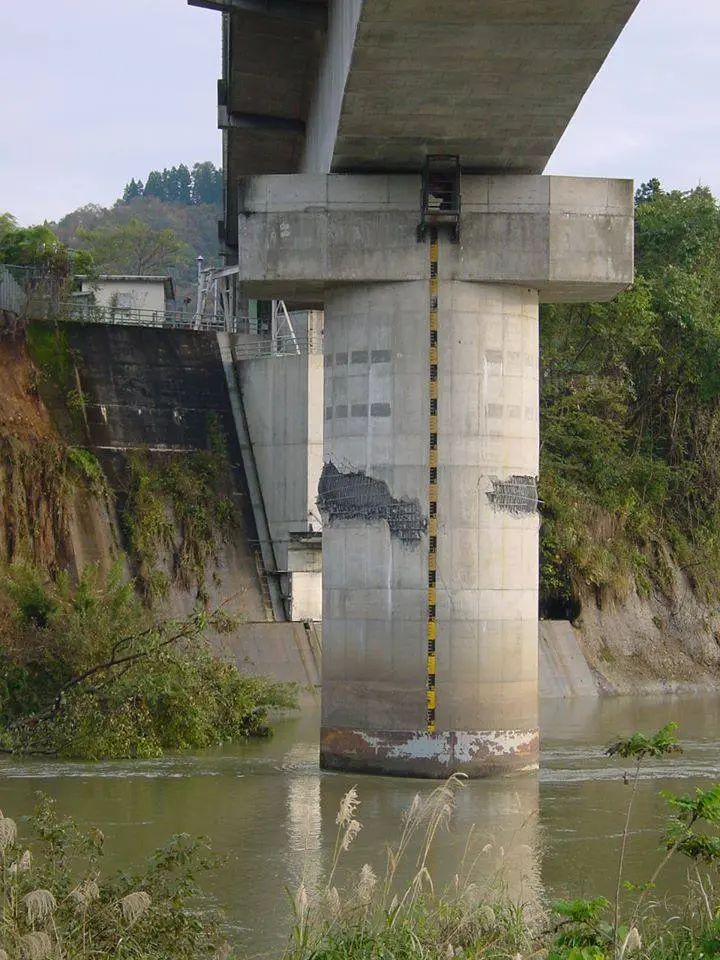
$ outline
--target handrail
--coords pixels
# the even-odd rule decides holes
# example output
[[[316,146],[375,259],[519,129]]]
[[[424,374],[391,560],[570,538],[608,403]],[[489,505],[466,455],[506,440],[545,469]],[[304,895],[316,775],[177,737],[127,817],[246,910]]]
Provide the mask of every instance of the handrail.
[[[25,290],[26,280],[29,274],[28,268],[10,267],[6,265],[0,265],[0,309],[20,316],[24,311],[27,301],[27,294]]]
[[[322,336],[313,333],[304,336],[290,335],[274,336],[251,333],[257,321],[247,317],[237,316],[230,318],[229,328],[225,317],[217,315],[198,318],[191,312],[180,310],[155,311],[141,308],[104,305],[76,300],[61,303],[58,317],[62,321],[76,323],[141,327],[190,331],[210,331],[231,333],[238,335],[233,347],[236,358],[247,360],[268,356],[288,356],[322,352]]]
[[[97,324],[154,327],[197,330],[225,330],[225,319],[220,316],[197,318],[194,313],[183,310],[159,310],[111,305],[103,305],[76,300],[63,302],[60,307],[59,319],[64,321]]]

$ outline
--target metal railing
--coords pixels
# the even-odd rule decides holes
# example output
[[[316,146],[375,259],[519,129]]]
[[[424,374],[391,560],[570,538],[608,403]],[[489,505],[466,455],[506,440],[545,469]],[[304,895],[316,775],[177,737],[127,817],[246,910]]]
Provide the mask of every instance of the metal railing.
[[[28,320],[40,320],[56,313],[58,304],[66,292],[69,278],[67,270],[60,267],[27,266],[0,264],[0,309],[14,314]]]
[[[69,322],[191,330],[226,330],[225,319],[220,316],[205,317],[198,319],[195,314],[184,310],[158,310],[112,305],[101,305],[78,299],[77,301],[66,301],[60,306],[60,319]]]
[[[190,331],[220,331],[238,335],[232,348],[236,360],[247,360],[269,356],[288,356],[322,352],[322,336],[315,332],[272,336],[270,332],[263,334],[255,333],[258,320],[236,316],[229,319],[219,315],[199,317],[190,312],[181,310],[155,311],[141,308],[100,305],[82,299],[62,302],[59,317],[62,321],[88,324],[111,325]]]
[[[296,336],[249,336],[236,339],[233,345],[233,355],[236,361],[247,360],[269,356],[293,356],[322,353],[322,338],[314,334]]]
[[[19,316],[24,314],[28,299],[27,290],[31,272],[29,268],[13,266],[0,265],[0,310],[7,311]]]

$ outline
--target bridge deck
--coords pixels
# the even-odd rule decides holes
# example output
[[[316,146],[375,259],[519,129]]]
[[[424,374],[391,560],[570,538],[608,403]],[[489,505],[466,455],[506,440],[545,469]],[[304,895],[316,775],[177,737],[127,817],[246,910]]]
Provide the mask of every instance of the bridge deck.
[[[427,153],[460,154],[463,168],[481,172],[541,173],[589,86],[635,8],[639,0],[331,0],[329,5],[322,0],[187,0],[191,4],[224,11],[224,61],[219,116],[225,135],[224,163],[227,181],[225,240],[232,247],[237,245],[237,181],[245,175],[299,172],[302,168],[313,172],[419,170]]]

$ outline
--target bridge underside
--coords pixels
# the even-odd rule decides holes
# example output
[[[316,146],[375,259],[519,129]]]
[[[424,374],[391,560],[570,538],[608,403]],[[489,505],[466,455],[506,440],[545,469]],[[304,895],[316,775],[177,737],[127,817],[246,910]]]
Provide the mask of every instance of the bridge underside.
[[[227,189],[224,234],[231,249],[237,245],[237,183],[242,176],[274,173],[420,170],[426,153],[459,154],[463,169],[478,172],[541,173],[582,98],[639,0],[363,0],[204,0],[188,0],[192,4],[225,12],[223,78],[220,83],[220,123],[224,130]]]
[[[541,173],[579,103],[636,5],[636,0],[483,0],[471,3],[461,0],[365,0],[359,17],[329,169],[334,171],[373,168],[419,170],[427,153],[459,154],[464,170]]]

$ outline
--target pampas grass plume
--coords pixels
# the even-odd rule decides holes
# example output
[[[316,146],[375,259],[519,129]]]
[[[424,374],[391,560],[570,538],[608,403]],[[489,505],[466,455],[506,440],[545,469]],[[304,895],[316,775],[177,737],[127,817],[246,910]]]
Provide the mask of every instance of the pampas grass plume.
[[[44,889],[37,889],[27,893],[23,899],[27,912],[27,917],[30,924],[41,922],[50,917],[56,908],[56,901],[54,896],[51,891]]]
[[[129,894],[122,898],[119,902],[120,909],[124,920],[131,926],[135,924],[147,911],[150,907],[151,903],[151,898],[145,891],[137,891]]]
[[[348,825],[353,819],[355,813],[360,803],[357,792],[357,788],[354,786],[342,797],[336,818],[336,824],[343,826]]]
[[[3,817],[0,811],[0,849],[3,849],[13,843],[14,843],[17,835],[17,827],[15,821],[10,818]]]
[[[52,953],[52,944],[48,934],[43,931],[36,931],[25,935],[19,940],[21,955],[28,960],[43,960]]]
[[[365,863],[360,871],[360,877],[357,889],[357,896],[359,901],[363,904],[369,904],[375,887],[377,883],[377,878],[370,864]]]
[[[353,841],[357,836],[362,828],[361,823],[355,819],[351,819],[347,824],[341,843],[342,850],[347,851]]]

